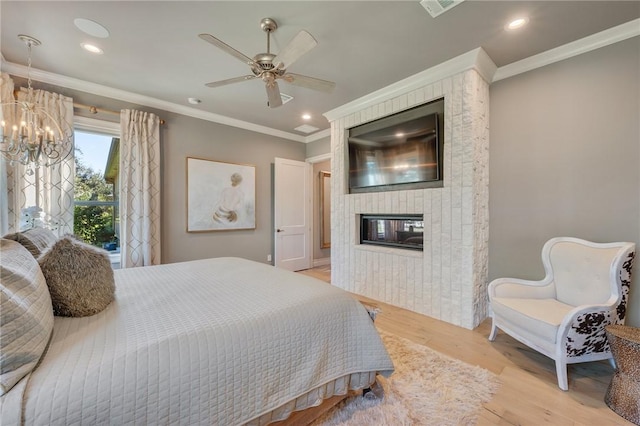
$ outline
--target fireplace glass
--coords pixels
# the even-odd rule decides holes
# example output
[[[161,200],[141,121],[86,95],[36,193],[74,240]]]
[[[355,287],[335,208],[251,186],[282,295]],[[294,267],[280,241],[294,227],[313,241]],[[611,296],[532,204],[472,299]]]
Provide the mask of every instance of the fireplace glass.
[[[360,243],[418,250],[423,250],[424,221],[422,215],[372,215],[364,214],[360,216]]]

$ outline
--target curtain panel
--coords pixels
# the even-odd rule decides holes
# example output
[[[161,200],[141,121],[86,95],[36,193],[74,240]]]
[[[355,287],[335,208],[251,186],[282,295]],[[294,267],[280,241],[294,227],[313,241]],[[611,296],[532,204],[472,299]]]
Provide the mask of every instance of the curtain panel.
[[[73,232],[75,160],[73,155],[53,167],[35,167],[32,174],[27,173],[27,167],[17,163],[12,164],[5,160],[0,163],[0,189],[3,201],[0,216],[0,230],[3,234],[20,231],[21,210],[32,206],[39,207],[50,220],[49,225],[58,236]],[[34,90],[34,101],[60,123],[62,129],[69,137],[73,138],[73,98],[42,90]],[[13,100],[13,83],[7,82],[8,76],[2,75],[2,102]],[[24,87],[18,94],[18,100],[23,101],[27,99],[27,91]],[[19,111],[12,111],[3,107],[3,114],[19,114]]]
[[[122,110],[120,117],[121,132],[120,147],[120,194],[121,246],[122,268],[160,264],[161,247],[160,233],[161,229],[160,216],[160,162],[159,117],[151,113],[133,110]]]
[[[4,235],[9,233],[13,233],[15,228],[13,205],[9,203],[8,185],[8,163],[1,154],[0,156],[0,199],[3,201],[0,205],[0,235]],[[0,103],[5,103],[13,100],[14,82],[7,73],[0,73]],[[9,105],[3,105],[0,111],[0,120],[5,120],[16,112]],[[8,220],[11,216],[12,220]]]

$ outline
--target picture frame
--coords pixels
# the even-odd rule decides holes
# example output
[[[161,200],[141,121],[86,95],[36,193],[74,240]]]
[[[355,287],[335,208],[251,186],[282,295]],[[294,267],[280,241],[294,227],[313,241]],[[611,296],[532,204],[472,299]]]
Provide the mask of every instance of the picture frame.
[[[255,166],[251,165],[225,162],[193,157],[186,157],[187,232],[205,232],[255,229],[255,189],[256,185]]]

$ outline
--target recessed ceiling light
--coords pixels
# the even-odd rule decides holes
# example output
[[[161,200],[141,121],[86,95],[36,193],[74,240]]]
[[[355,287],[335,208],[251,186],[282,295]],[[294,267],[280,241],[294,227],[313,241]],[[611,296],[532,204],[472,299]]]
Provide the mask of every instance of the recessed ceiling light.
[[[92,44],[86,43],[81,43],[82,48],[88,51],[89,52],[96,54],[103,54],[103,50],[99,47]]]
[[[398,132],[394,135],[398,138],[401,138],[405,136],[406,135],[402,132]]]
[[[509,22],[505,27],[506,30],[515,30],[520,28],[524,26],[529,22],[529,18],[525,17],[520,17]]]
[[[74,21],[74,25],[79,29],[85,33],[92,36],[100,38],[105,38],[109,37],[109,31],[105,27],[98,23],[94,21],[88,19],[82,18],[75,18]]]
[[[302,115],[302,119],[307,120],[311,119],[311,115],[307,113],[306,113]]]

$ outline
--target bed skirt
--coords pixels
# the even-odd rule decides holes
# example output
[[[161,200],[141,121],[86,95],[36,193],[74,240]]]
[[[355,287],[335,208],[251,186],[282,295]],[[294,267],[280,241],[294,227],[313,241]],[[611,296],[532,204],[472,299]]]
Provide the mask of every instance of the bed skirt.
[[[285,420],[294,412],[321,405],[323,401],[336,395],[346,395],[349,391],[353,391],[365,389],[371,386],[376,380],[376,372],[365,372],[363,373],[355,373],[341,377],[322,386],[317,387],[293,400],[246,423],[245,426],[260,426],[279,421]]]

